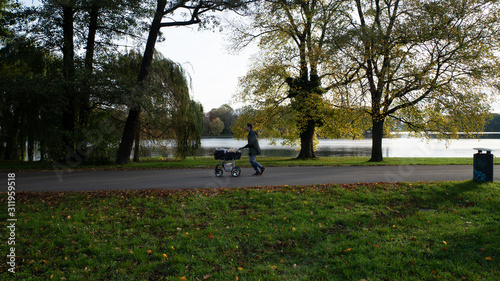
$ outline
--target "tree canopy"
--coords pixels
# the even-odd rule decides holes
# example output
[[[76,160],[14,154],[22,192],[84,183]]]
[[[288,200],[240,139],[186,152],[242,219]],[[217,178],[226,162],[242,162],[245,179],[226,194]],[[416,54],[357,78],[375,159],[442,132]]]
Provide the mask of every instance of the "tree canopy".
[[[305,146],[304,131],[312,132],[311,136],[327,132],[331,135],[357,136],[367,128],[367,120],[371,120],[372,146],[372,161],[382,161],[382,139],[391,122],[403,123],[405,128],[423,136],[427,132],[439,132],[441,137],[453,137],[458,132],[481,131],[489,111],[490,97],[498,92],[499,70],[499,2],[486,0],[463,1],[459,0],[413,1],[398,0],[314,1],[262,1],[252,14],[250,27],[237,28],[236,42],[242,46],[257,39],[261,51],[248,74],[241,79],[241,91],[238,96],[259,109],[251,114],[264,131],[274,132],[274,136],[291,140],[300,139],[303,149],[312,150]],[[317,125],[321,130],[315,131]]]
[[[338,31],[346,26],[342,16],[348,8],[348,1],[337,0],[319,1],[314,0],[300,1],[262,1],[257,4],[250,15],[249,24],[242,26],[235,25],[235,36],[233,40],[237,48],[243,47],[256,40],[260,51],[248,74],[241,79],[240,100],[252,103],[257,110],[253,116],[246,116],[255,122],[256,128],[264,130],[262,136],[281,138],[291,141],[300,139],[301,149],[298,158],[315,158],[314,141],[318,127],[324,127],[322,133],[326,133],[332,126],[323,126],[329,122],[335,122],[333,117],[340,117],[334,111],[325,94],[337,85],[331,76],[335,75],[336,63],[331,57],[329,41]],[[341,125],[331,131],[341,132]]]
[[[369,1],[355,0],[356,13],[348,14],[349,28],[333,37],[333,50],[348,68],[341,69],[346,73],[355,69],[354,83],[346,84],[345,88],[337,92],[337,98],[351,99],[350,106],[363,107],[371,117],[372,121],[373,144],[371,161],[382,161],[382,141],[385,120],[391,118],[405,124],[407,129],[418,133],[433,132],[440,132],[442,137],[449,137],[458,132],[472,132],[481,130],[489,110],[489,101],[487,93],[496,91],[493,86],[499,79],[498,34],[500,30],[498,18],[500,5],[497,1],[480,0],[468,1],[449,0],[445,1],[405,1],[399,0],[383,1],[377,0]]]

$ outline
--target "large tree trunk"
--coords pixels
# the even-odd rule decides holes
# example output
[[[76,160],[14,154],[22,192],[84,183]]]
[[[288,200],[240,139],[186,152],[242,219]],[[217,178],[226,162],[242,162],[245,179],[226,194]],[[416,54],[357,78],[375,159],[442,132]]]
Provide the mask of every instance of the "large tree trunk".
[[[297,159],[305,159],[316,158],[316,156],[314,150],[314,145],[315,125],[315,121],[313,120],[309,120],[306,126],[305,126],[300,134],[301,144],[301,149]]]
[[[378,117],[373,117],[372,121],[373,125],[372,130],[372,155],[370,160],[368,161],[373,162],[379,162],[383,161],[382,145],[382,141],[384,132],[384,120],[386,120],[382,117],[376,116]]]
[[[153,57],[155,45],[161,26],[161,22],[166,4],[166,0],[158,0],[158,3],[154,18],[151,26],[147,42],[138,78],[138,82],[141,83],[145,82],[149,72]],[[122,164],[129,163],[135,137],[140,114],[141,110],[138,106],[134,107],[132,106],[129,111],[129,114],[127,118],[118,152],[117,160],[117,164]]]
[[[130,158],[133,145],[135,138],[135,134],[137,123],[139,117],[140,111],[131,109],[128,116],[123,133],[121,142],[119,147],[117,160],[117,164],[125,164],[130,162]]]

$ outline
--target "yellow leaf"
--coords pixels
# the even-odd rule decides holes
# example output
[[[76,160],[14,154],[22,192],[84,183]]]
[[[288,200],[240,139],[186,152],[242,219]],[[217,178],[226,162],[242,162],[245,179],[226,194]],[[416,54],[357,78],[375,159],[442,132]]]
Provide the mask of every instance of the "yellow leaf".
[[[494,259],[490,257],[486,257],[485,259],[490,261]]]
[[[181,277],[180,280],[182,281],[186,281],[187,280],[186,277]]]
[[[163,257],[165,258],[169,257],[165,254],[163,254]]]
[[[447,245],[447,242],[445,241],[442,242],[446,245]]]

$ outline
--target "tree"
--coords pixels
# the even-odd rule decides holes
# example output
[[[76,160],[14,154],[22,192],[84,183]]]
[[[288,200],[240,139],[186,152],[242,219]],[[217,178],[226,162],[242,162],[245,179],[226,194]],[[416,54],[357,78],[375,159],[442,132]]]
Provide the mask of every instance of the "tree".
[[[191,1],[185,0],[168,1],[164,0],[157,0],[156,10],[151,24],[140,70],[138,74],[137,82],[141,84],[146,80],[149,73],[156,43],[161,27],[184,26],[203,23],[203,16],[210,12],[224,10],[228,8],[236,8],[241,6],[242,2],[237,0],[217,1],[199,1],[195,0]],[[136,132],[141,109],[140,105],[138,104],[130,107],[126,123],[123,131],[122,138],[118,152],[117,159],[117,164],[123,164],[129,162]],[[183,18],[179,20],[170,17],[171,21],[164,22],[164,17],[168,15],[173,16],[175,12]]]
[[[4,14],[8,13],[8,8],[10,8],[12,4],[10,0],[0,0],[0,39],[7,37],[9,35],[9,31],[8,28],[6,28],[7,25],[3,23],[4,19]]]
[[[327,38],[331,37],[342,26],[342,22],[338,21],[345,8],[346,1],[338,0],[319,1],[315,0],[297,0],[293,1],[279,0],[277,1],[263,1],[255,8],[251,17],[251,26],[236,27],[236,35],[234,39],[237,48],[244,47],[254,40],[258,40],[261,52],[253,66],[246,76],[241,79],[241,100],[253,102],[259,114],[253,119],[266,124],[257,127],[267,128],[275,133],[279,133],[272,128],[287,126],[289,133],[287,139],[299,138],[301,147],[298,159],[315,158],[314,147],[314,139],[317,133],[316,129],[324,124],[329,105],[325,95],[334,85],[328,83],[332,74],[332,66],[328,57]],[[276,124],[284,120],[292,121],[287,124]],[[290,114],[293,118],[283,118]]]
[[[56,121],[62,117],[62,88],[60,68],[60,60],[28,40],[21,38],[13,38],[0,51],[0,86],[0,138],[0,158],[8,160],[24,160],[26,156],[26,144],[28,144],[27,155],[30,161],[34,160],[35,145],[38,145],[43,160],[45,156],[58,157],[60,149],[59,137],[61,134],[60,127]]]
[[[206,118],[205,122],[207,131],[211,134],[219,135],[217,134],[228,135],[232,134],[231,128],[235,122],[237,116],[235,112],[231,106],[227,104],[225,104],[217,108],[212,109],[204,118]],[[224,125],[221,131],[218,133],[214,133],[215,131],[219,132],[217,130],[213,131],[209,124],[214,121],[215,118],[219,118]]]
[[[487,125],[486,123],[484,132],[500,132],[500,114],[495,113],[493,114],[492,114],[491,118],[487,120]]]
[[[135,139],[136,151],[134,155],[134,161],[139,161],[139,143],[142,134],[150,139],[171,139],[176,141],[176,154],[180,159],[197,152],[200,144],[203,108],[197,103],[191,100],[189,93],[189,79],[182,67],[178,64],[164,57],[159,53],[155,53],[151,65],[151,73],[142,84],[136,84],[135,78],[141,66],[142,56],[137,52],[133,51],[119,56],[104,67],[102,71],[109,75],[108,85],[101,88],[108,90],[101,101],[106,102],[122,109],[124,114],[130,107],[140,105],[142,110],[138,124],[139,128]]]
[[[187,156],[195,156],[197,153],[201,144],[201,136],[203,129],[203,108],[201,104],[190,99],[189,101],[176,108],[177,109],[174,120],[175,124],[174,131],[176,139],[176,147],[175,151],[176,157],[183,159]]]
[[[487,91],[495,92],[493,85],[498,82],[498,42],[500,27],[498,1],[480,0],[465,1],[457,0],[438,1],[364,0],[355,0],[355,13],[347,14],[350,27],[333,37],[331,48],[338,60],[343,62],[344,74],[355,69],[355,83],[351,83],[338,95],[349,100],[351,106],[363,109],[372,117],[372,155],[370,161],[378,162],[383,160],[382,153],[382,139],[384,135],[384,126],[390,118],[404,123],[409,130],[422,133],[433,131],[440,132],[442,137],[450,137],[459,131],[468,132],[481,131],[488,113],[488,104]]]
[[[218,117],[214,117],[216,118],[211,121],[210,120],[209,126],[210,132],[214,134],[215,135],[220,135],[222,132],[225,126],[224,122]]]
[[[116,45],[112,41],[127,36],[132,37],[144,27],[140,19],[151,12],[147,4],[149,0],[130,0],[122,1],[100,0],[77,1],[55,0],[43,0],[40,5],[25,7],[15,7],[9,16],[10,24],[18,34],[22,34],[47,49],[57,54],[62,54],[63,62],[61,67],[65,83],[65,96],[63,100],[66,104],[60,122],[65,132],[62,136],[65,144],[65,150],[82,158],[87,153],[76,145],[86,143],[82,138],[86,132],[91,112],[94,106],[91,102],[91,97],[99,93],[92,87],[95,83],[93,73],[95,63],[107,53],[115,52]]]

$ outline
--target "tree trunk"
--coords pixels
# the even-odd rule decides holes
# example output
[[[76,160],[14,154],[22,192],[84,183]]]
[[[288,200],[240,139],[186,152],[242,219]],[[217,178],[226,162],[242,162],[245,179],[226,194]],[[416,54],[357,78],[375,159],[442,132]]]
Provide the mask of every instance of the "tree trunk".
[[[301,132],[300,134],[301,144],[301,149],[297,159],[307,159],[316,158],[316,156],[314,152],[314,142],[315,128],[315,124],[314,120],[309,120],[304,128]]]
[[[135,131],[135,140],[134,155],[133,162],[137,162],[136,163],[140,162],[140,155],[139,157],[140,149],[140,119],[137,125],[138,127]]]
[[[11,124],[11,127],[9,128],[10,133],[7,135],[5,151],[5,160],[21,160],[20,158],[19,137],[19,130],[16,121],[15,124]]]
[[[28,139],[28,161],[33,162],[35,158],[35,146],[34,137],[32,132],[29,132]]]
[[[166,4],[166,0],[158,0],[158,3],[154,18],[151,26],[147,42],[138,78],[138,83],[143,83],[147,78],[153,58],[155,45],[161,26],[161,22]],[[129,163],[134,141],[140,114],[140,108],[132,106],[129,111],[118,152],[117,160],[117,164],[122,164]]]
[[[133,145],[135,137],[135,132],[140,112],[139,110],[130,109],[123,133],[121,142],[119,147],[117,159],[117,164],[122,165],[130,162],[130,158]]]
[[[373,125],[372,130],[372,154],[371,158],[368,162],[379,162],[383,161],[382,148],[382,142],[384,131],[384,123],[385,119],[382,117],[378,116],[376,117],[372,117],[372,121]]]
[[[69,6],[63,6],[63,32],[64,36],[63,49],[63,74],[66,81],[65,93],[66,103],[63,113],[63,130],[67,133],[63,138],[63,142],[65,146],[74,149],[74,143],[73,136],[75,125],[75,93],[73,84],[75,75],[74,62],[74,42],[73,38],[74,26],[73,28],[74,20],[74,9]]]
[[[86,47],[85,64],[85,69],[88,75],[91,75],[93,71],[93,65],[95,49],[95,40],[98,26],[99,7],[95,2],[91,7],[89,13],[90,20],[89,24],[89,28]],[[80,107],[79,116],[79,124],[82,126],[87,126],[91,110],[90,97],[90,89],[86,88],[81,95]]]

